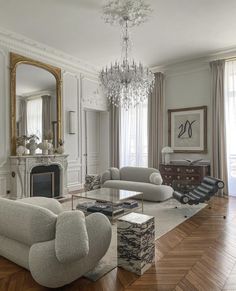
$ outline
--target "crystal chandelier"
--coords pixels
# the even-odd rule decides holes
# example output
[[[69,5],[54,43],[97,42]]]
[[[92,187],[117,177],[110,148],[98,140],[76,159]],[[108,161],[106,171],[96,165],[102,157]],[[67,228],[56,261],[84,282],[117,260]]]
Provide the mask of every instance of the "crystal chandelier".
[[[148,68],[144,67],[141,63],[137,64],[130,56],[131,45],[130,43],[129,28],[140,25],[146,21],[151,10],[148,5],[143,2],[143,0],[112,0],[103,6],[104,22],[114,25],[120,25],[122,29],[122,53],[121,62],[116,62],[109,67],[107,67],[101,71],[99,77],[106,96],[111,104],[125,108],[126,110],[146,100],[154,85],[154,75]]]

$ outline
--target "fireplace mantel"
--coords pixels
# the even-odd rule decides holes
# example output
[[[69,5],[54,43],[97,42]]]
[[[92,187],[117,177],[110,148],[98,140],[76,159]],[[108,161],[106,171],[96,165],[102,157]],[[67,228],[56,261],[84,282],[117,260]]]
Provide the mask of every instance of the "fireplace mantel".
[[[26,197],[30,197],[30,175],[33,168],[37,166],[41,166],[58,165],[60,169],[60,195],[61,197],[65,196],[68,192],[67,185],[67,159],[68,155],[63,154],[61,155],[36,155],[30,156],[32,155],[16,156],[10,156],[11,178],[11,188],[10,199],[20,199]]]

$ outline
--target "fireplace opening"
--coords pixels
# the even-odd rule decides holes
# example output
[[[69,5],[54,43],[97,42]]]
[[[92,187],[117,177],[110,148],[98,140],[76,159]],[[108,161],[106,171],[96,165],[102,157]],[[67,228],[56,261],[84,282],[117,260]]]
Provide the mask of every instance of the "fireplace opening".
[[[36,196],[46,197],[53,198],[59,198],[60,196],[60,170],[58,165],[51,165],[47,166],[37,166],[32,169],[30,177],[31,178],[30,195],[35,197]]]

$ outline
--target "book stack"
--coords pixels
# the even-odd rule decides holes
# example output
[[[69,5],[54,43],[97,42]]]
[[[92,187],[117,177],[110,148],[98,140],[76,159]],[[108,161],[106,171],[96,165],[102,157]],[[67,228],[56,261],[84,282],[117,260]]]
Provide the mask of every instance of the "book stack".
[[[124,210],[121,204],[121,206],[112,206],[111,203],[104,203],[96,202],[95,204],[90,207],[87,208],[87,211],[92,213],[96,212],[100,212],[108,216],[113,216],[113,217],[118,215],[124,213]]]
[[[121,207],[109,207],[105,209],[101,212],[104,214],[111,217],[114,217],[123,213],[124,213],[124,209]]]
[[[103,212],[103,210],[107,208],[108,207],[110,207],[104,203],[96,203],[90,207],[87,208],[87,211],[92,213],[95,212]]]
[[[76,209],[83,211],[87,211],[87,208],[91,207],[95,205],[95,202],[93,201],[85,201],[83,202],[79,202],[76,207]]]
[[[125,212],[125,209],[132,209],[138,207],[138,202],[135,200],[125,200],[127,201],[114,203],[105,201],[86,201],[78,203],[76,207],[79,210],[83,210],[81,211],[92,213],[96,212],[100,212],[110,217],[115,217]]]
[[[138,202],[134,200],[128,200],[123,203],[123,207],[126,208],[130,209],[138,207]]]

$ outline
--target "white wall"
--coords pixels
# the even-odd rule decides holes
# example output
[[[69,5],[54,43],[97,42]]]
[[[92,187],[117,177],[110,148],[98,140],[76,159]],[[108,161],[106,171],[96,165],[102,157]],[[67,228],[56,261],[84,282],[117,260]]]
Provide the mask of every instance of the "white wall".
[[[205,160],[210,160],[211,142],[211,92],[210,85],[211,87],[210,72],[209,65],[206,63],[196,62],[194,63],[185,64],[185,66],[181,65],[170,66],[164,70],[165,78],[165,112],[164,133],[164,137],[165,145],[169,144],[168,143],[168,115],[167,110],[171,109],[193,107],[206,105],[208,113],[207,114],[208,123],[207,128],[207,139],[208,144],[207,149],[208,149],[206,154],[187,154],[179,153],[173,154],[172,159],[178,160],[179,159],[188,158],[193,159],[202,158]]]
[[[87,174],[100,174],[104,172],[110,165],[109,160],[109,113],[106,111],[100,111],[84,109],[82,112],[83,120],[87,119],[86,125],[88,126],[86,130],[84,125],[82,128],[82,153],[83,167],[82,180],[84,180],[85,174],[85,170],[86,160],[84,154],[87,153]],[[87,149],[86,146],[86,131],[87,133]]]
[[[87,167],[88,174],[95,174],[99,173],[100,159],[100,112],[96,111],[87,111],[87,153],[88,169]]]
[[[109,145],[110,141],[110,135],[109,137],[110,132],[109,117],[109,112],[101,112],[100,115],[100,173],[104,172],[104,171],[110,167],[110,149]]]
[[[68,184],[69,190],[74,190],[80,188],[83,182],[83,177],[82,142],[82,132],[83,124],[82,111],[84,108],[102,111],[107,111],[107,105],[106,100],[101,93],[97,77],[97,73],[92,66],[89,66],[74,58],[52,48],[48,47],[43,44],[33,41],[15,33],[0,30],[0,196],[6,196],[6,193],[10,188],[9,178],[11,173],[9,168],[8,161],[10,153],[10,104],[9,81],[9,52],[14,52],[36,60],[56,66],[62,69],[63,117],[64,129],[65,153],[69,155],[68,160]],[[68,110],[77,111],[77,128],[75,134],[68,134]],[[100,162],[98,154],[98,165]]]
[[[70,190],[74,190],[78,188],[79,184],[81,184],[81,158],[80,143],[79,141],[80,137],[79,132],[80,132],[79,128],[80,124],[80,85],[79,76],[70,73],[66,71],[63,74],[63,103],[64,113],[63,120],[64,125],[65,153],[69,154],[68,159],[68,185],[70,188]],[[75,134],[69,134],[69,128],[68,117],[69,111],[75,111],[77,119],[77,129]]]

